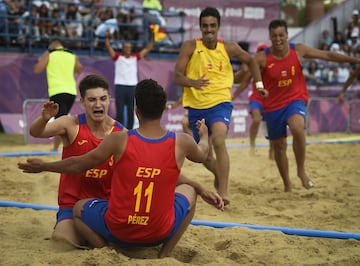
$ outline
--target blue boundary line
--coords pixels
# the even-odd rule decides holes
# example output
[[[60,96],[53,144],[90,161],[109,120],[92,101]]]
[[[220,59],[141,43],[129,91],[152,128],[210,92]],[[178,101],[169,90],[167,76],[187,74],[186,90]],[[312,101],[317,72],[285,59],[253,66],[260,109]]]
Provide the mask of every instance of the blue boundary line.
[[[331,238],[342,239],[353,239],[360,240],[360,233],[346,232],[332,231],[292,228],[285,227],[269,226],[256,225],[236,223],[219,222],[196,220],[192,220],[191,224],[195,226],[204,226],[216,228],[237,227],[245,227],[250,229],[259,230],[264,230],[279,231],[285,234],[289,235],[293,235],[313,237]],[[27,203],[7,201],[0,201],[0,207],[9,207],[26,208],[30,208],[36,210],[53,210],[57,211],[59,207]]]

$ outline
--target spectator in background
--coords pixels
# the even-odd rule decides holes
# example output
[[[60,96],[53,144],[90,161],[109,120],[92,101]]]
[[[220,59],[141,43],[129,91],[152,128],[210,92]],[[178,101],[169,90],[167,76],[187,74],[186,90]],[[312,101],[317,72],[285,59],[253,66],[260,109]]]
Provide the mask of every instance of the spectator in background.
[[[67,37],[72,41],[76,41],[80,38],[82,37],[83,31],[82,17],[78,11],[78,8],[76,4],[72,3],[69,3],[65,12],[65,28]],[[79,46],[79,43],[75,44]]]
[[[0,1],[0,32],[5,32],[6,19],[5,17],[8,12],[8,9],[6,3],[2,1]],[[3,37],[0,37],[0,46],[4,40],[3,41]]]
[[[61,18],[60,14],[60,10],[56,8],[57,9],[53,9],[51,17],[52,18],[51,27],[51,34],[52,36],[61,37],[65,35],[65,29],[63,21]]]
[[[354,30],[358,32],[359,34],[360,27],[359,10],[355,9],[352,13],[351,19],[345,29],[345,35],[347,39],[351,38],[351,35]]]
[[[347,44],[349,48],[349,55],[352,56],[356,56],[358,50],[360,46],[359,34],[358,30],[354,30],[351,32],[350,39],[347,39]]]
[[[321,50],[329,50],[330,48],[330,46],[326,43],[322,43],[319,48]]]
[[[359,65],[354,69],[352,70],[348,78],[345,82],[341,91],[338,96],[336,101],[337,101],[338,104],[343,102],[344,97],[346,93],[346,92],[351,85],[352,84],[357,80],[359,80],[360,74],[360,65]]]
[[[321,37],[320,38],[319,45],[319,49],[324,50],[323,48],[326,44],[327,47],[329,47],[333,41],[333,39],[330,35],[329,31],[328,30],[324,30],[322,33]]]
[[[101,48],[100,43],[104,43],[103,42],[110,33],[110,39],[112,39],[113,45],[118,48],[121,48],[121,45],[119,45],[119,41],[121,37],[122,33],[120,30],[119,24],[125,23],[126,17],[127,16],[121,13],[117,13],[116,18],[111,18],[106,20],[100,24],[99,24],[95,30],[95,35],[96,37],[94,45],[95,48]]]
[[[333,52],[339,53],[341,54],[345,54],[345,51],[343,49],[343,45],[342,45],[338,43],[332,43],[330,47],[330,51]]]
[[[23,30],[22,34],[23,34],[28,37],[29,37],[32,42],[36,42],[40,41],[40,37],[39,22],[38,17],[39,19],[38,8],[35,4],[32,4],[30,14],[27,10],[23,15]]]
[[[328,77],[328,83],[344,83],[348,78],[350,74],[350,68],[349,64],[341,63],[331,63],[330,65],[330,69]]]
[[[114,60],[115,70],[115,75],[114,79],[115,89],[116,117],[117,121],[118,121],[125,125],[127,129],[132,129],[134,125],[134,93],[135,87],[138,82],[138,61],[145,57],[152,49],[154,42],[153,37],[147,45],[147,46],[137,53],[132,52],[132,43],[128,41],[123,42],[122,52],[115,52],[110,43],[111,34],[108,30],[105,41],[105,46],[112,60]],[[125,124],[124,111],[125,106],[127,113],[127,118]]]
[[[23,1],[4,0],[6,7],[3,6],[4,11],[7,11],[7,14],[5,13],[7,16],[4,21],[5,23],[3,29],[3,31],[7,29],[9,36],[5,36],[5,42],[8,44],[17,44],[18,42],[19,34],[21,34],[22,28],[22,23],[21,17],[25,12],[26,8],[25,7],[25,2]],[[7,28],[6,29],[5,24],[7,24]]]
[[[348,50],[347,47],[346,39],[341,31],[337,31],[335,35],[335,37],[333,41],[330,45],[329,50],[332,51],[332,46],[334,50],[335,49],[336,49],[335,52],[340,51],[346,51]],[[334,44],[338,44],[338,46],[333,46]]]
[[[158,0],[143,0],[143,4],[142,5],[144,13],[144,18],[147,23],[148,21],[148,25],[155,24],[160,25],[158,26],[162,27],[166,26],[166,21],[162,15],[161,14],[163,7],[160,1]]]
[[[50,20],[50,12],[46,4],[44,3],[43,3],[39,6],[38,11],[38,26],[40,31],[41,39],[47,40],[52,33],[51,30],[51,26],[52,22]]]
[[[84,27],[83,32],[87,31],[86,32],[88,33],[91,28],[91,21],[93,20],[92,16],[95,15],[92,13],[92,9],[94,6],[94,1],[92,0],[80,0],[80,2],[78,6],[78,11],[81,16],[83,27]]]
[[[321,70],[317,61],[315,60],[308,60],[306,65],[303,68],[303,73],[307,84],[316,84],[323,83]]]

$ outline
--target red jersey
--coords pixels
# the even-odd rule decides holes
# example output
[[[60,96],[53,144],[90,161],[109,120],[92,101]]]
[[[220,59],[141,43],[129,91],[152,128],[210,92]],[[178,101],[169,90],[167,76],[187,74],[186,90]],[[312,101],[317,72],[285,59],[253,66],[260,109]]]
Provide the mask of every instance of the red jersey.
[[[111,183],[113,167],[113,158],[110,158],[102,164],[94,168],[88,170],[84,173],[80,174],[61,174],[58,192],[58,203],[60,208],[72,208],[78,200],[88,198],[94,198],[109,199],[111,187]],[[92,150],[98,146],[102,140],[94,136],[91,132],[86,122],[86,115],[83,114],[78,115],[79,127],[77,136],[69,146],[63,148],[62,159],[63,159],[73,156],[82,155]],[[124,129],[123,125],[116,121],[111,131],[113,132],[117,131],[121,131]]]
[[[308,95],[307,88],[301,65],[296,52],[294,43],[289,45],[289,53],[287,57],[282,59],[278,59],[274,58],[269,49],[265,49],[266,57],[266,64],[264,69],[262,72],[262,79],[265,89],[269,91],[269,97],[263,100],[263,106],[266,112],[277,111],[295,100],[302,100],[308,103]]]
[[[148,139],[143,137],[135,129],[128,131],[128,138],[126,147],[120,160],[115,166],[112,183],[112,191],[109,202],[108,209],[105,214],[105,218],[106,224],[113,235],[120,240],[129,243],[149,243],[163,240],[172,230],[174,223],[174,198],[176,186],[180,172],[175,157],[175,150],[176,136],[174,132],[168,131],[165,136],[159,139]]]

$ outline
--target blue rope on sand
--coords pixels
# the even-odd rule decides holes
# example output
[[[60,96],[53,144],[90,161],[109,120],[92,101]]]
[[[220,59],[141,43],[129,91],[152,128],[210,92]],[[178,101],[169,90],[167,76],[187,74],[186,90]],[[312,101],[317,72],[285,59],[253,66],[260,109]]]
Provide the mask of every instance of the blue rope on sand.
[[[353,239],[360,240],[360,233],[342,232],[332,231],[314,230],[293,228],[270,226],[266,226],[246,224],[237,223],[217,222],[196,220],[192,220],[190,224],[197,226],[205,226],[217,228],[236,227],[244,227],[257,230],[265,230],[280,231],[285,234],[289,235],[293,235],[315,237],[331,238],[342,239]],[[0,207],[8,207],[29,208],[37,210],[53,210],[57,211],[59,207],[27,203],[6,201],[0,201]]]
[[[48,151],[40,152],[42,151],[38,151],[34,152],[8,152],[0,153],[0,156],[8,157],[12,157],[29,156],[39,156],[50,155],[54,155],[61,154],[61,152],[59,151]]]

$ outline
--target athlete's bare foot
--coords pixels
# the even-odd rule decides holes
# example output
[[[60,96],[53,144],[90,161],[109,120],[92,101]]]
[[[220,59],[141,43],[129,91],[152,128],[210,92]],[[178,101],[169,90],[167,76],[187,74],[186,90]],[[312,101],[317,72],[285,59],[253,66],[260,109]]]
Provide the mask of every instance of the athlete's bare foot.
[[[291,185],[284,185],[284,192],[291,192],[292,190],[292,189]]]
[[[310,188],[314,187],[314,183],[305,175],[306,176],[299,176],[300,179],[302,183],[302,186],[306,189],[312,189]]]
[[[224,206],[226,206],[230,204],[230,200],[228,198],[224,197],[222,197],[224,204]]]
[[[80,245],[75,243],[75,242],[68,238],[60,234],[54,233],[53,233],[51,237],[52,240],[60,244],[61,245],[66,245],[70,247],[74,247],[80,249],[91,249],[88,246],[84,245]]]

